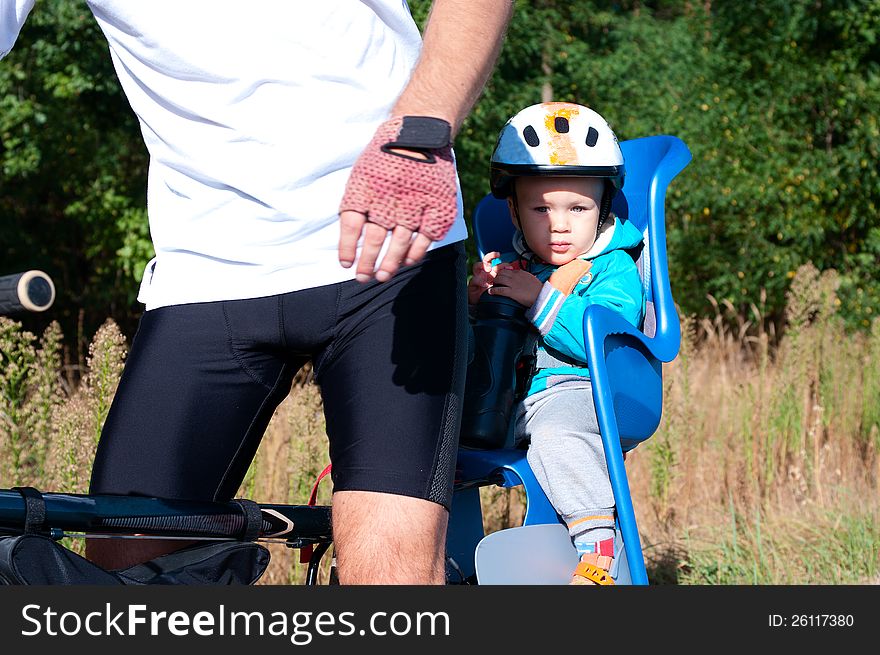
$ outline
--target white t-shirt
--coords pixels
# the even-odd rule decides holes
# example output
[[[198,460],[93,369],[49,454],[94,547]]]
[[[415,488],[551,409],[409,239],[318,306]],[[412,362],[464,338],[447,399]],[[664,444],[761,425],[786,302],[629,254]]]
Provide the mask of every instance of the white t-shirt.
[[[139,121],[149,153],[148,212],[156,256],[147,268],[138,298],[149,309],[171,304],[266,296],[353,279],[354,271],[338,265],[338,208],[352,165],[408,81],[421,49],[421,37],[404,0],[250,0],[87,0],[107,39],[119,80]],[[0,0],[0,58],[10,50],[35,0]],[[459,200],[459,217],[445,239],[434,247],[467,238]]]

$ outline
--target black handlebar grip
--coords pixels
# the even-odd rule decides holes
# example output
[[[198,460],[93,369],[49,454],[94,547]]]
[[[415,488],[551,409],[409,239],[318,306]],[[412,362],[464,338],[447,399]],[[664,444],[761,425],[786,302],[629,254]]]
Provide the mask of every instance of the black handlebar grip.
[[[32,312],[46,311],[53,303],[55,298],[55,287],[50,277],[45,273],[39,270],[31,270],[22,273],[18,273],[0,277],[0,315],[10,315],[27,311]]]

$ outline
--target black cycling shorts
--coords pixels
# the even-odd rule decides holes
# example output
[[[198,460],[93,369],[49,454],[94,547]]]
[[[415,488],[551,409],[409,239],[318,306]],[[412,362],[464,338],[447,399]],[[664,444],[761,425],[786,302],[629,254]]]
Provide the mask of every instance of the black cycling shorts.
[[[323,397],[334,491],[357,490],[392,493],[427,499],[449,507],[456,456],[467,353],[467,316],[464,247],[460,243],[432,250],[420,263],[402,269],[386,283],[352,281],[262,298],[168,306],[144,312],[97,448],[90,489],[91,493],[130,494],[201,500],[228,500],[236,494],[276,407],[289,393],[294,375],[310,359]]]

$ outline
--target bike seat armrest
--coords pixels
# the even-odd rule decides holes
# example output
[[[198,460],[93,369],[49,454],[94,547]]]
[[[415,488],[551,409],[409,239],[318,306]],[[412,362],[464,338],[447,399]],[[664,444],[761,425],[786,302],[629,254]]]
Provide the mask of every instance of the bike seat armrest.
[[[641,346],[651,356],[662,362],[670,362],[677,356],[680,345],[680,333],[676,329],[674,335],[659,334],[653,338],[647,336],[616,312],[606,307],[598,305],[593,305],[587,308],[584,317],[584,337],[586,342],[588,357],[588,365],[592,368],[595,362],[604,358],[604,346],[607,336],[623,336]]]

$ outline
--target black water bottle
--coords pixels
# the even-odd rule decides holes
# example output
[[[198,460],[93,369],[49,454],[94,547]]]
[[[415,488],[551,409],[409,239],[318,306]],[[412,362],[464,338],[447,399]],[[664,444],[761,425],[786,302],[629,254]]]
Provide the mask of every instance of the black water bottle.
[[[470,319],[472,334],[473,356],[468,368],[464,399],[460,444],[470,448],[497,449],[505,445],[513,415],[513,407],[523,394],[534,364],[534,355],[538,332],[525,317],[526,308],[509,298],[483,293],[479,301],[472,309]]]

